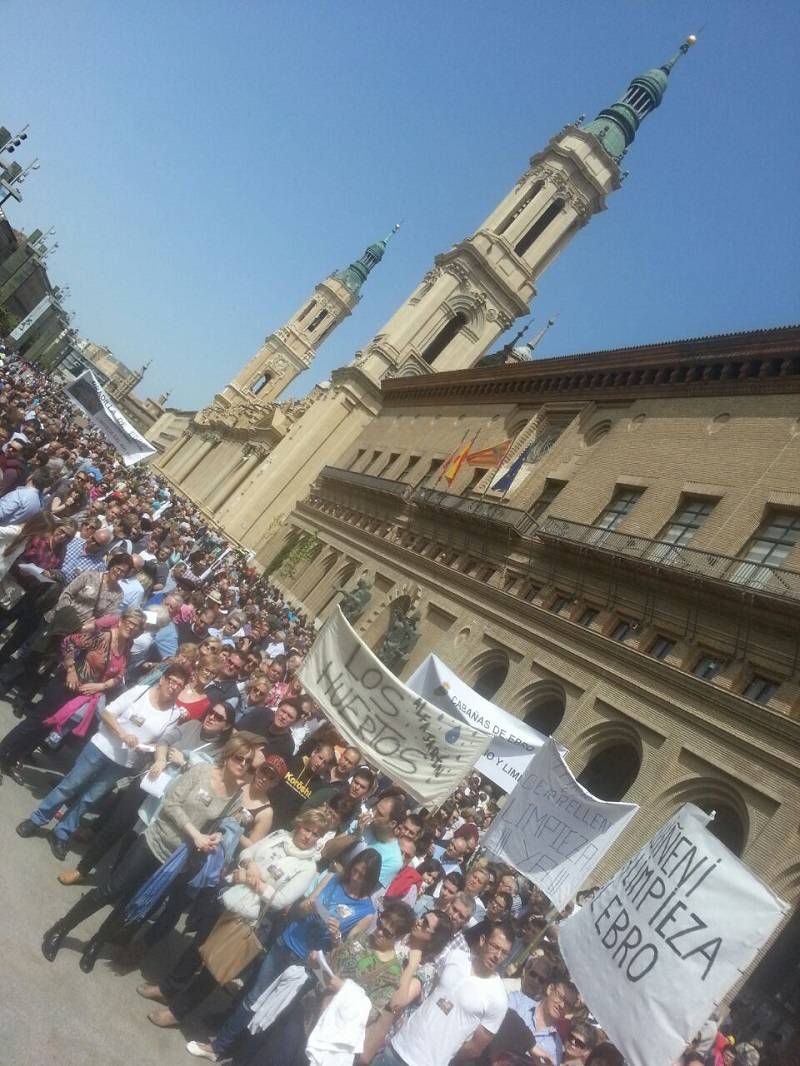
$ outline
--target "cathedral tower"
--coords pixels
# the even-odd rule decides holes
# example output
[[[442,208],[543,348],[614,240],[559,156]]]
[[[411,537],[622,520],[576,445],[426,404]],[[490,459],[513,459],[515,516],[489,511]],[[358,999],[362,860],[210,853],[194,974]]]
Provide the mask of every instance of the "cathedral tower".
[[[342,270],[335,272],[316,286],[311,296],[286,324],[268,336],[256,354],[216,399],[225,406],[244,401],[265,405],[274,402],[287,386],[301,373],[310,367],[318,347],[351,312],[361,298],[361,288],[371,271],[382,259],[389,241],[399,227],[395,226],[385,238],[370,245],[361,257]]]
[[[436,258],[434,268],[359,356],[355,364],[377,381],[385,375],[408,375],[471,368],[518,316],[527,315],[536,292],[535,281],[594,214],[605,209],[607,195],[620,187],[619,164],[643,119],[660,105],[676,60],[695,42],[690,36],[670,61],[633,79],[623,97],[584,127],[578,122],[564,127],[543,150],[532,157],[525,173],[473,234]]]
[[[624,95],[585,126],[578,122],[565,126],[531,162],[514,186],[471,235],[435,259],[433,267],[399,309],[349,365],[333,372],[331,386],[308,398],[289,432],[260,460],[250,459],[241,481],[208,511],[229,535],[257,550],[269,538],[269,530],[308,490],[324,465],[337,463],[381,407],[380,383],[383,378],[464,369],[474,366],[519,316],[528,315],[539,276],[595,213],[605,209],[607,195],[621,186],[620,163],[644,119],[660,105],[675,63],[695,41],[690,36],[670,61],[633,79]],[[321,319],[314,330],[339,320],[348,304],[346,295],[372,265],[372,246],[362,259],[318,288],[320,307],[305,307],[292,321],[291,337],[276,334],[220,399],[225,403],[243,395],[275,395],[283,374],[290,374],[290,353],[296,364],[310,348],[309,326],[324,307],[330,317]],[[287,370],[278,370],[275,359],[286,360]]]

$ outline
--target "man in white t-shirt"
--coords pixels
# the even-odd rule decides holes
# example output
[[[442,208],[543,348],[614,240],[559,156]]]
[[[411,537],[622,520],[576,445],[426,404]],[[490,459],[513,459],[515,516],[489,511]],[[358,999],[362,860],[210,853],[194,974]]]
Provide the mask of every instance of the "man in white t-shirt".
[[[373,1061],[373,1066],[445,1066],[449,1063],[478,1058],[499,1028],[508,1008],[507,994],[497,970],[510,952],[513,940],[513,930],[509,923],[500,922],[492,927],[487,935],[481,937],[469,957],[457,951],[445,964],[434,987],[423,1003],[407,1016],[381,1053]]]

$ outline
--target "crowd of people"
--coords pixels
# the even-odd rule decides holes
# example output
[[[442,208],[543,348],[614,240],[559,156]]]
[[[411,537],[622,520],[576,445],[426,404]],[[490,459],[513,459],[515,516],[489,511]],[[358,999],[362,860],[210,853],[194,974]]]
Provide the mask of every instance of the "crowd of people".
[[[146,466],[126,467],[94,429],[76,417],[57,385],[35,368],[13,360],[0,373],[0,684],[19,721],[0,739],[0,770],[5,779],[29,786],[32,765],[60,766],[64,774],[17,827],[19,837],[47,839],[63,886],[86,886],[80,897],[66,892],[63,913],[43,931],[42,954],[52,963],[68,934],[102,910],[102,924],[84,944],[78,965],[87,974],[108,949],[118,967],[141,967],[166,937],[180,938],[169,969],[136,989],[153,1026],[178,1029],[216,993],[227,1009],[209,1017],[208,1040],[185,1045],[191,1055],[238,1066],[372,1063],[376,1066],[447,1066],[448,1062],[500,1066],[622,1066],[623,1060],[572,984],[558,949],[559,915],[540,892],[509,868],[488,860],[480,845],[501,798],[491,784],[473,773],[442,808],[426,811],[343,740],[297,679],[315,630],[242,551],[232,547]],[[682,1066],[780,1066],[782,1050],[773,1038],[735,1044],[730,1025],[711,1021],[686,1050]]]

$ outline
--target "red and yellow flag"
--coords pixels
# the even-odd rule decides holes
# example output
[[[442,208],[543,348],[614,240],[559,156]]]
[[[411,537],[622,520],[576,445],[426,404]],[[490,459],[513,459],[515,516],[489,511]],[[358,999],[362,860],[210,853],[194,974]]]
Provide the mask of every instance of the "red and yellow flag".
[[[454,481],[459,471],[469,452],[471,443],[463,446],[451,456],[448,464],[443,473],[444,478],[450,486]]]
[[[493,467],[497,465],[502,461],[511,445],[511,440],[507,439],[493,446],[474,452],[467,454],[463,460],[468,464],[474,466],[484,466]]]

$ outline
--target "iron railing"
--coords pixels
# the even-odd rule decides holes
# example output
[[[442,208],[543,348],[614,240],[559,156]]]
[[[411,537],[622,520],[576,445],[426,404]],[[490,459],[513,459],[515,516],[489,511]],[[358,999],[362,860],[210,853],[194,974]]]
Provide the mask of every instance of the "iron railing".
[[[331,466],[325,466],[320,473],[321,478],[340,482],[373,491],[398,497],[404,497],[411,487],[408,483],[384,478]]]
[[[558,518],[548,518],[538,526],[537,535],[545,540],[558,541],[579,545],[615,556],[638,560],[651,566],[664,567],[698,578],[715,580],[763,595],[771,595],[785,599],[800,600],[800,573],[794,571],[681,545],[676,545],[661,541]]]
[[[525,512],[484,498],[465,497],[428,487],[420,487],[415,490],[411,499],[414,504],[464,518],[475,519],[505,528],[514,530],[527,516]]]

